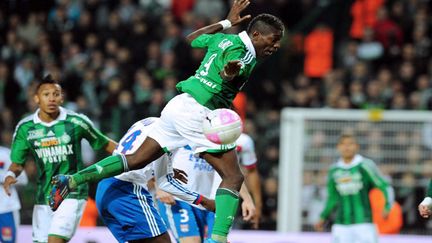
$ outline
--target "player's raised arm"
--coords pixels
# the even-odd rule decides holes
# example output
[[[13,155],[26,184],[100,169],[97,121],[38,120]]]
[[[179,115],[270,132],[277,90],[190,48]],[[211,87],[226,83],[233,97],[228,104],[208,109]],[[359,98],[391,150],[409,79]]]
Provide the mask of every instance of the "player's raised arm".
[[[193,32],[186,37],[186,40],[190,43],[199,36],[203,34],[212,34],[227,29],[240,23],[246,20],[251,18],[251,15],[248,15],[241,17],[240,14],[250,3],[250,0],[234,0],[233,4],[229,13],[226,19],[210,25],[201,28]]]

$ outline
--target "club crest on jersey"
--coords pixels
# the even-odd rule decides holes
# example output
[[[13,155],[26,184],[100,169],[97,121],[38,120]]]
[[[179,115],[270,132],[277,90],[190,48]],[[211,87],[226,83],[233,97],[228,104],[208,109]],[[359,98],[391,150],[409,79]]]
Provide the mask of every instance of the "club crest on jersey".
[[[12,239],[12,228],[10,227],[2,227],[1,230],[1,234],[4,241],[11,241]]]
[[[44,135],[44,129],[35,129],[37,130],[32,130],[28,131],[27,140],[37,139],[43,137]]]
[[[230,41],[231,40],[225,39],[221,41],[218,46],[220,48],[223,50],[224,50],[229,47],[233,45],[234,44]]]
[[[70,142],[71,141],[71,137],[67,134],[65,133],[60,137],[60,141],[61,140],[63,144],[66,144]]]

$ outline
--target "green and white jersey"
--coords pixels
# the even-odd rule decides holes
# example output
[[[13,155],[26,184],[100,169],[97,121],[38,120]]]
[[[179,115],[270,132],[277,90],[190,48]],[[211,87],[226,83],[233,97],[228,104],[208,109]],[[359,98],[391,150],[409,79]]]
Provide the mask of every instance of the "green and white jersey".
[[[184,92],[189,94],[196,99],[198,103],[205,106],[210,109],[223,108],[230,108],[233,100],[237,94],[248,80],[251,73],[256,64],[256,55],[255,50],[249,37],[245,31],[237,35],[220,33],[214,34],[205,34],[201,35],[191,42],[193,48],[207,48],[207,52],[202,62],[195,75],[177,84],[177,88],[180,92]],[[228,62],[235,60],[240,60],[242,65],[239,75],[230,81],[226,81],[221,78],[220,73]]]
[[[321,219],[327,219],[334,210],[336,211],[335,223],[346,225],[361,223],[368,223],[372,222],[372,215],[369,198],[369,191],[375,187],[379,189],[384,193],[386,201],[386,209],[390,210],[393,200],[393,195],[391,187],[381,175],[376,165],[372,160],[365,158],[360,155],[356,155],[351,163],[347,164],[340,160],[329,169],[327,185],[328,196],[325,208],[321,214]]]
[[[47,204],[49,195],[51,188],[51,181],[53,176],[59,174],[72,174],[84,168],[81,151],[81,140],[84,138],[89,142],[93,149],[100,149],[107,145],[109,139],[94,127],[93,123],[84,115],[78,114],[60,107],[60,113],[57,119],[49,123],[42,122],[38,115],[39,109],[33,114],[21,120],[16,127],[13,137],[11,157],[12,162],[19,164],[24,165],[30,152],[36,163],[38,173],[37,178],[37,183],[36,204]],[[88,189],[87,183],[78,187],[76,191],[71,193],[68,198],[87,199]]]

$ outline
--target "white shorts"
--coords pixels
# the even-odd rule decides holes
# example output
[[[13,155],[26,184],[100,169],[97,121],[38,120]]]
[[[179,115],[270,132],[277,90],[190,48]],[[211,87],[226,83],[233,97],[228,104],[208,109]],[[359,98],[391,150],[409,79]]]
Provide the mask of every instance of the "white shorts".
[[[333,225],[331,230],[332,232],[332,243],[378,243],[378,237],[377,230],[375,224],[369,223],[362,223],[360,224],[345,225],[335,224]]]
[[[54,213],[48,205],[35,205],[33,211],[32,228],[33,226],[33,242],[48,242],[48,236],[56,236],[63,239],[70,240],[74,234],[81,219],[84,209],[87,200],[81,199],[65,199],[59,207]]]
[[[210,142],[203,134],[202,125],[203,121],[211,110],[197,102],[193,97],[186,93],[184,93],[173,97],[164,108],[161,114],[160,120],[154,125],[153,129],[148,136],[156,140],[163,149],[167,152],[189,145],[196,154],[203,152],[209,152],[214,153],[227,151],[235,148],[235,143],[227,145],[221,145]]]

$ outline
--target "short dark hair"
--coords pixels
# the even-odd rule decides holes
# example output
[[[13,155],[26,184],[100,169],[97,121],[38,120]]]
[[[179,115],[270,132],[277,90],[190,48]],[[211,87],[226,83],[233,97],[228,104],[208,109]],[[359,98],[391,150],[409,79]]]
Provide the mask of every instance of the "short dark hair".
[[[338,144],[342,142],[342,140],[349,138],[355,140],[356,144],[357,142],[358,144],[356,136],[354,133],[355,132],[344,132],[341,134],[340,135],[338,139]]]
[[[53,79],[51,74],[49,74],[44,77],[44,78],[40,80],[36,87],[35,92],[37,93],[42,85],[47,84],[58,84],[59,86],[59,82],[57,80]]]
[[[264,13],[257,16],[252,19],[249,24],[247,28],[247,33],[251,33],[254,31],[258,31],[262,33],[268,33],[275,30],[280,31],[283,35],[284,29],[284,25],[281,20],[277,17],[273,15]],[[272,28],[274,29],[268,29],[270,28],[268,27]]]

